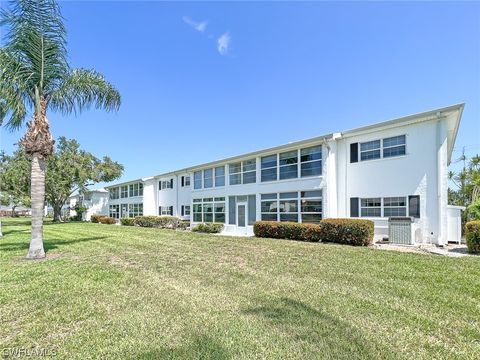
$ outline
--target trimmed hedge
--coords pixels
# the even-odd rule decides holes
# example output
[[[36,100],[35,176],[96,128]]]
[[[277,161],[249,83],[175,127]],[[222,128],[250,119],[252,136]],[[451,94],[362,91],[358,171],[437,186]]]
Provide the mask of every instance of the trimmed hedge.
[[[475,220],[477,221],[471,221],[466,223],[465,228],[466,243],[467,243],[468,252],[476,254],[480,253],[480,220]]]
[[[176,229],[181,226],[181,219],[173,216],[137,216],[134,220],[134,225],[137,226],[142,227],[165,228],[172,229]]]
[[[120,221],[121,225],[126,226],[134,226],[134,218],[121,218]]]
[[[99,219],[103,217],[106,217],[106,215],[100,214],[92,214],[90,220],[93,223],[99,223]]]
[[[373,241],[374,229],[374,225],[373,221],[360,219],[324,219],[318,224],[306,224],[291,222],[284,222],[262,221],[256,222],[254,226],[254,234],[258,237],[263,237],[285,239],[315,242],[319,241],[353,245],[358,246],[365,246],[370,245]]]
[[[116,219],[111,217],[105,216],[101,217],[97,220],[102,224],[116,224]]]
[[[221,223],[200,223],[195,226],[192,230],[193,232],[212,233],[220,233],[223,229],[225,224]]]

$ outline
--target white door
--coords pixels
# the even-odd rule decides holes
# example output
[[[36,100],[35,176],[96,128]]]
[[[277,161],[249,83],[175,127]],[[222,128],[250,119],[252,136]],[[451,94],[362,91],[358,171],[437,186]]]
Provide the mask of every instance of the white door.
[[[236,223],[237,227],[237,231],[241,233],[246,233],[246,222],[247,204],[245,203],[238,203],[237,206],[237,219]]]

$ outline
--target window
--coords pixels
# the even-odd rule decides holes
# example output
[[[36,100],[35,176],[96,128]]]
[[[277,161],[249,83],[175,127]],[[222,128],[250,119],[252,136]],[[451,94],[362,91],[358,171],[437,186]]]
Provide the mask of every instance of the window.
[[[118,204],[114,205],[109,205],[109,216],[116,219],[119,219],[120,215],[120,205]],[[118,191],[118,188],[117,189]]]
[[[121,198],[127,198],[128,196],[128,187],[126,184],[125,186],[121,186],[121,188],[120,192]]]
[[[187,187],[185,186],[190,186],[190,176],[185,176],[184,179],[184,186]]]
[[[185,205],[184,208],[184,216],[190,216],[190,205]]]
[[[230,185],[235,185],[243,183],[243,184],[254,183],[256,182],[256,159],[252,159],[241,162],[229,164],[229,181]]]
[[[214,222],[225,223],[225,197],[217,197],[213,198],[193,199],[193,222]],[[188,214],[190,214],[190,209],[188,209]],[[186,206],[185,209],[186,212]]]
[[[319,223],[322,218],[322,190],[315,190],[313,191],[303,191],[300,193],[301,209],[301,223]]]
[[[173,188],[173,179],[168,179],[170,180],[163,180],[159,182],[159,188],[160,190],[169,189]]]
[[[380,140],[373,140],[375,141],[363,142],[365,143],[360,143],[360,157],[361,161],[376,159],[379,159],[381,156],[381,152],[380,150],[381,144]]]
[[[278,221],[278,195],[277,193],[274,193],[270,194],[262,194],[261,197],[261,219],[265,221]]]
[[[159,214],[162,216],[173,216],[173,206],[160,206],[159,209]]]
[[[143,203],[137,203],[133,204],[129,204],[128,207],[128,217],[132,218],[138,216],[143,216]]]
[[[225,166],[215,167],[215,187],[225,186]]]
[[[381,217],[381,198],[365,198],[361,199],[361,216],[364,217]]]
[[[205,188],[209,188],[213,187],[213,169],[206,169],[204,170],[203,171],[203,187]]]
[[[318,175],[322,175],[322,147],[320,146],[308,147],[310,148],[301,149],[301,177],[305,177]]]
[[[113,188],[112,187],[109,191],[110,199],[119,199],[119,188],[117,187]]]
[[[297,192],[290,192],[286,193],[280,193],[279,196],[280,200],[279,203],[280,221],[287,221],[298,222],[298,196]]]
[[[298,177],[298,153],[297,149],[292,151],[285,152],[279,154],[279,161],[280,169],[279,167],[280,177],[279,175],[280,180],[294,178]]]
[[[384,212],[383,216],[385,217],[398,216],[406,216],[407,211],[406,202],[406,197],[387,197],[383,199],[384,203]]]
[[[404,135],[400,135],[402,136],[397,136],[383,139],[383,157],[385,158],[389,157],[405,155],[406,153],[406,136]]]
[[[261,158],[261,181],[264,182],[269,181],[273,181],[277,180],[277,154],[273,155],[267,156]]]
[[[201,189],[202,187],[202,171],[195,171],[194,174],[194,189]]]
[[[409,198],[409,216],[415,217],[416,218],[420,218],[420,196],[418,195],[410,195]]]
[[[137,183],[133,184],[130,184],[129,187],[129,195],[130,197],[139,196],[143,196],[143,183]]]

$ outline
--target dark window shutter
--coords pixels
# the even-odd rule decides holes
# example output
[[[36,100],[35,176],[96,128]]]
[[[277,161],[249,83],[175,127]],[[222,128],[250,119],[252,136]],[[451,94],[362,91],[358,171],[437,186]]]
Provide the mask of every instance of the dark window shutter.
[[[158,211],[158,215],[161,215],[161,206],[159,206]]]
[[[181,208],[181,216],[184,216],[184,205],[182,205]],[[183,181],[183,176],[182,179]]]
[[[169,212],[172,217],[173,215],[173,206],[170,206]]]
[[[185,180],[183,175],[181,178],[181,186],[184,187],[184,180]]]
[[[420,218],[420,196],[418,195],[413,195],[409,196],[409,216],[415,217],[416,218]]]
[[[358,143],[354,143],[350,144],[350,163],[354,163],[358,162]]]
[[[161,181],[159,181],[158,186],[159,190],[162,190],[161,183]]]
[[[173,179],[174,178],[170,179],[170,188],[174,189],[173,188]]]
[[[359,198],[350,198],[350,217],[359,217]]]

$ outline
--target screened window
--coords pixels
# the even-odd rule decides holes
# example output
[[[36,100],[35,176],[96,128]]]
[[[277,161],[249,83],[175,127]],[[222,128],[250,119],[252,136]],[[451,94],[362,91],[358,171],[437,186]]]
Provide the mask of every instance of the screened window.
[[[261,158],[261,181],[264,182],[269,181],[273,181],[277,180],[277,154],[273,155],[267,156]]]
[[[116,219],[119,219],[120,215],[120,205],[116,204],[117,205],[109,205],[109,216]]]
[[[202,171],[195,171],[194,174],[194,189],[201,189],[202,187]]]
[[[229,165],[229,183],[230,185],[234,185],[241,184],[241,172],[242,166],[241,162],[237,162],[239,163],[234,163]]]
[[[139,216],[143,216],[143,203],[136,203],[134,204],[129,204],[128,207],[128,217],[132,218],[133,217]]]
[[[143,196],[143,183],[137,183],[133,184],[130,184],[129,187],[129,195],[130,197],[139,196]]]
[[[384,198],[384,217],[399,216],[406,216],[407,212],[407,206],[406,197],[388,197]]]
[[[381,198],[365,198],[361,199],[361,216],[364,217],[381,217]]]
[[[204,170],[203,171],[203,187],[205,188],[209,188],[213,187],[213,169],[206,169]]]
[[[252,160],[247,160],[242,162],[242,180],[243,184],[254,183],[256,182],[256,159],[250,159]]]
[[[119,199],[119,188],[117,187],[113,188],[112,187],[109,191],[110,199]]]
[[[306,177],[310,176],[321,175],[322,171],[322,147],[320,146],[308,147],[310,148],[301,149],[301,177]]]
[[[218,198],[213,198],[193,199],[193,222],[214,222],[225,223],[225,197],[216,197]],[[188,209],[188,216],[190,213],[190,209]],[[185,212],[187,211],[185,206]]]
[[[322,190],[315,190],[313,191],[303,191],[300,193],[301,209],[301,219],[302,223],[319,223],[322,218]]]
[[[128,186],[121,186],[120,194],[121,198],[127,198],[128,196]]]
[[[397,136],[383,139],[383,157],[385,158],[389,157],[405,155],[406,153],[406,136],[404,135],[400,135],[402,136]]]
[[[381,156],[381,151],[380,149],[381,145],[381,141],[379,140],[373,140],[375,141],[363,142],[365,143],[360,143],[360,158],[362,161],[375,159],[379,159]]]
[[[216,167],[215,170],[215,187],[225,186],[225,167],[223,166],[219,167]]]
[[[298,153],[297,149],[292,151],[285,152],[279,154],[279,162],[280,168],[279,166],[280,177],[279,175],[280,180],[294,178],[298,177]]]

